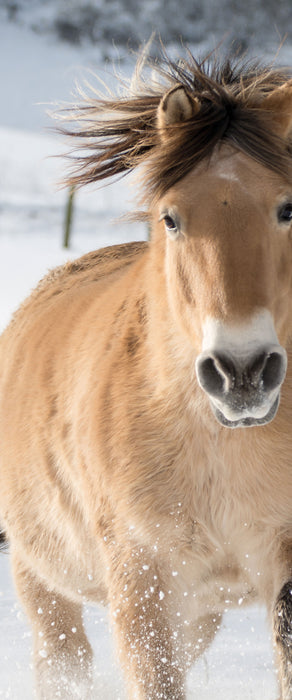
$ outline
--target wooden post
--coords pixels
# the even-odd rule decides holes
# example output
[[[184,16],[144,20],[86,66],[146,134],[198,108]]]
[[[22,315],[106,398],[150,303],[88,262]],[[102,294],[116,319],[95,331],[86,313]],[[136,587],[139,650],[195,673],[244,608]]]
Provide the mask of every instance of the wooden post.
[[[73,212],[73,203],[74,199],[75,189],[74,185],[70,187],[67,203],[65,211],[65,221],[64,230],[63,247],[69,249],[72,224]]]

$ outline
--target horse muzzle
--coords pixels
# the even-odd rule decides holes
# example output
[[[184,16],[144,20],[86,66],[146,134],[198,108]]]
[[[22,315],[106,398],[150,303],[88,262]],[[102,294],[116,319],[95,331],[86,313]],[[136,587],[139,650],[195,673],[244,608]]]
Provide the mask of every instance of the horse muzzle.
[[[222,425],[233,428],[238,427],[263,425],[269,422],[274,418],[279,404],[280,388],[285,377],[287,364],[286,351],[280,346],[274,345],[268,348],[263,349],[255,356],[248,359],[244,364],[237,359],[214,352],[210,353],[204,352],[197,359],[196,368],[199,384],[209,397],[212,409],[217,419]]]
[[[286,351],[278,342],[273,323],[269,313],[264,311],[249,324],[235,333],[233,328],[216,321],[210,320],[205,334],[202,352],[196,360],[196,371],[199,384],[209,398],[212,410],[219,423],[229,428],[264,425],[271,421],[276,414],[278,408],[280,396],[280,389],[285,377],[287,366],[287,358]]]

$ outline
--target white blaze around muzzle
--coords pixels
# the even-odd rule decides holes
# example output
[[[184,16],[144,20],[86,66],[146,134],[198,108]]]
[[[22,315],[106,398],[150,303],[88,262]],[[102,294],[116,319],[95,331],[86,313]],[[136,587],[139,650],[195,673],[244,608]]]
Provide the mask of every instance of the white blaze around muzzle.
[[[287,354],[278,341],[272,318],[269,312],[265,310],[253,317],[250,323],[239,325],[228,325],[209,317],[204,325],[202,352],[196,360],[196,371],[199,384],[208,396],[214,413],[218,421],[226,427],[242,427],[266,424],[274,418],[279,404],[280,388],[285,377],[287,365]]]

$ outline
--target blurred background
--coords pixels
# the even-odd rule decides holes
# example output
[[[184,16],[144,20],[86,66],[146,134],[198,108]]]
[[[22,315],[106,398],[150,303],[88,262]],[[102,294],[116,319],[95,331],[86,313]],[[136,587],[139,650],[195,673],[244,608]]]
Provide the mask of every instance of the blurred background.
[[[176,43],[182,40],[193,47],[199,46],[202,42],[211,44],[215,41],[220,41],[228,34],[228,45],[233,42],[243,50],[264,48],[270,51],[273,45],[276,49],[289,30],[292,17],[292,8],[290,0],[204,0],[184,0],[179,3],[175,0],[115,0],[38,0],[1,0],[2,16],[23,27],[27,27],[43,37],[50,36],[76,46],[81,46],[87,42],[102,49],[104,57],[111,53],[111,46],[136,48],[149,37],[154,30],[160,34],[165,44]]]

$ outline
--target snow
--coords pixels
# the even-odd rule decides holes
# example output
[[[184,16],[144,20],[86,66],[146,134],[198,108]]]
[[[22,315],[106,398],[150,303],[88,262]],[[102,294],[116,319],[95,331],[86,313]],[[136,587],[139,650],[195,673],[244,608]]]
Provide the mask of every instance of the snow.
[[[115,222],[116,218],[132,207],[133,188],[126,179],[101,189],[81,192],[76,196],[72,245],[69,251],[62,249],[62,232],[67,191],[56,187],[64,171],[64,159],[51,157],[64,151],[63,144],[43,129],[48,123],[44,107],[35,103],[68,99],[73,80],[81,69],[80,64],[93,67],[93,51],[59,44],[53,38],[47,39],[31,33],[27,28],[2,21],[0,25],[0,54],[5,69],[1,83],[0,138],[0,329],[4,328],[14,310],[48,269],[91,249],[126,240],[138,240],[146,236],[145,226]],[[189,674],[188,699],[213,700],[276,700],[277,690],[270,634],[263,609],[256,607],[244,609],[239,602],[238,609],[226,613],[223,625],[210,649]],[[31,652],[31,633],[14,592],[8,554],[0,554],[0,699],[30,700],[34,697]],[[86,629],[95,652],[96,696],[107,700],[126,700],[122,676],[116,661],[114,646],[106,610],[85,606]],[[291,60],[291,51],[286,50],[286,60]],[[100,62],[102,54],[100,50],[95,53]]]
[[[189,674],[188,683],[188,700],[236,700],[275,700],[277,696],[276,682],[273,667],[271,643],[263,609],[256,607],[230,611],[225,616],[223,625],[211,648],[194,667]],[[33,677],[31,653],[31,633],[23,613],[13,591],[10,569],[9,555],[2,553],[0,562],[0,656],[2,661],[0,671],[0,699],[19,700],[33,700]],[[124,690],[122,676],[115,657],[114,646],[106,609],[85,606],[85,622],[88,635],[95,653],[95,681],[96,697],[105,700],[125,700],[126,696]]]

